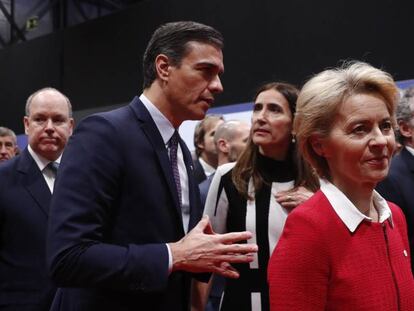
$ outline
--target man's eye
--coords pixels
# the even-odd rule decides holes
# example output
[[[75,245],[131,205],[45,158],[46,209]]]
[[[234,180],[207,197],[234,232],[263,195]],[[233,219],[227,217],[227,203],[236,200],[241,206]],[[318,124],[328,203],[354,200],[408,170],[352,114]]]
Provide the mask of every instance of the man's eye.
[[[253,107],[253,111],[260,111],[262,108],[262,104],[255,104]]]
[[[58,119],[53,119],[53,123],[56,124],[61,124],[65,121],[64,120],[60,118]]]

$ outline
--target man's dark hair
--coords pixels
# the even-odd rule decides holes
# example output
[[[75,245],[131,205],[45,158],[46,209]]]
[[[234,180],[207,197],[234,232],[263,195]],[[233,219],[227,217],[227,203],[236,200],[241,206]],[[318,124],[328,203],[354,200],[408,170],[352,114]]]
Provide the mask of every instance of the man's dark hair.
[[[154,32],[147,46],[143,59],[143,77],[144,75],[143,89],[148,88],[156,78],[155,60],[158,55],[162,54],[166,55],[174,66],[180,66],[182,58],[186,56],[189,51],[188,46],[188,42],[193,41],[210,44],[215,46],[221,50],[223,47],[223,38],[220,32],[209,26],[191,21],[181,21],[163,24]]]

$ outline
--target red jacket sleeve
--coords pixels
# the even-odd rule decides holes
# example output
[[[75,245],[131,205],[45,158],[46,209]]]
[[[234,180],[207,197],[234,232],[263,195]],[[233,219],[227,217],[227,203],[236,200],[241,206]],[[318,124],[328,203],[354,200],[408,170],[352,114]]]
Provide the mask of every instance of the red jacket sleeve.
[[[271,310],[277,311],[286,310],[294,311],[309,310],[315,311],[320,310],[325,310],[327,292],[329,276],[329,263],[323,235],[317,221],[308,216],[305,209],[296,210],[289,215],[281,238],[274,252],[271,257],[268,268],[268,278],[270,294],[270,302]]]

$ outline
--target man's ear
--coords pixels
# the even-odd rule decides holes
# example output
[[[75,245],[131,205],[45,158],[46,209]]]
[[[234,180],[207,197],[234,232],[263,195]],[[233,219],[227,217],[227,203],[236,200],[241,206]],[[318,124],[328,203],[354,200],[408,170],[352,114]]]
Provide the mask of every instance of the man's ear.
[[[170,68],[170,62],[169,57],[163,54],[159,54],[156,58],[155,60],[155,64],[157,75],[161,80],[165,81],[169,80],[168,79]]]
[[[405,138],[411,138],[413,135],[413,128],[406,122],[401,120],[398,122],[399,130],[400,134]]]
[[[323,157],[325,156],[324,147],[323,142],[319,135],[315,135],[315,134],[311,136],[309,141],[315,153],[320,156]]]
[[[216,148],[218,148],[222,153],[227,154],[229,151],[229,146],[228,142],[225,139],[221,138],[217,140]]]
[[[204,141],[197,143],[197,147],[201,150],[204,150],[205,148]]]
[[[74,124],[75,126],[74,119],[72,118],[69,119],[69,123],[70,135],[71,135],[73,134]]]
[[[28,116],[24,116],[23,122],[24,121],[25,134],[28,135],[29,122],[29,118]]]

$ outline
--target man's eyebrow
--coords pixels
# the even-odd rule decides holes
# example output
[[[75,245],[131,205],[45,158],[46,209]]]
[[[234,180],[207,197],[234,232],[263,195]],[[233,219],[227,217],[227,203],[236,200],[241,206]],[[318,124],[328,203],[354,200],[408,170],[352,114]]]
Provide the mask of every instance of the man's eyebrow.
[[[217,64],[213,62],[206,61],[202,61],[196,64],[197,67],[203,67],[214,68],[218,68],[220,73],[220,74],[224,73],[224,69],[223,69]]]

